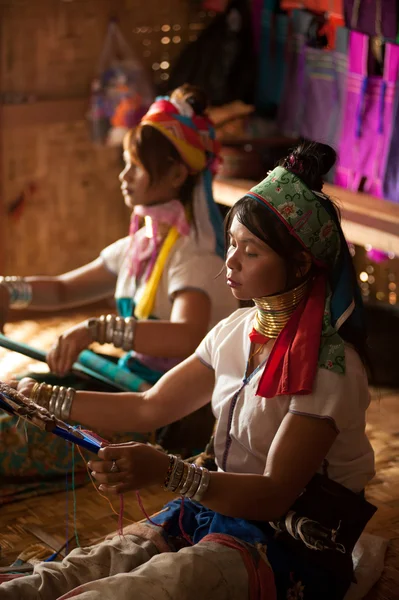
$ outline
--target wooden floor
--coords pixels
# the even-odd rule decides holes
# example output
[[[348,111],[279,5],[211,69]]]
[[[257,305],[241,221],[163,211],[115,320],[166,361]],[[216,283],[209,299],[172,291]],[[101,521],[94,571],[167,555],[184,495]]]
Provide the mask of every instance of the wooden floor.
[[[371,600],[393,600],[399,598],[399,391],[371,389],[372,400],[368,413],[368,433],[376,454],[377,474],[367,490],[367,498],[378,506],[378,511],[369,524],[367,531],[391,539],[383,577],[366,599]],[[58,549],[66,539],[66,492],[22,501],[2,507],[0,513],[0,565],[8,565],[28,546],[39,543],[36,535],[29,531],[31,525],[52,536],[51,543]],[[92,484],[76,490],[76,525],[80,544],[90,543],[117,529],[117,517],[112,511],[107,501],[98,494]],[[59,332],[85,316],[79,314],[63,316],[61,324],[60,318],[43,319],[38,322],[28,321],[7,325],[6,334],[40,348],[48,348]],[[13,353],[0,349],[0,379],[5,379],[11,375],[33,367],[32,361]],[[156,512],[170,496],[160,489],[151,488],[142,492],[142,501],[148,514]],[[133,494],[125,500],[125,523],[142,519],[143,515]],[[73,536],[73,500],[71,492],[68,499],[68,536]],[[120,506],[114,506],[117,512]]]

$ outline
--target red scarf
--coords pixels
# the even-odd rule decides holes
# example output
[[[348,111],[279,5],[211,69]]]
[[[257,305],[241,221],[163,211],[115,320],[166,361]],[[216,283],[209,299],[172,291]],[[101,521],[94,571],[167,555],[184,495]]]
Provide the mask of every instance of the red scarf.
[[[313,280],[307,295],[297,307],[288,322],[278,336],[268,359],[257,389],[257,395],[268,398],[284,395],[305,394],[311,393],[318,366],[318,357],[325,305],[326,279],[325,273],[321,272]],[[270,339],[253,329],[250,334],[250,338],[253,343],[266,343]]]

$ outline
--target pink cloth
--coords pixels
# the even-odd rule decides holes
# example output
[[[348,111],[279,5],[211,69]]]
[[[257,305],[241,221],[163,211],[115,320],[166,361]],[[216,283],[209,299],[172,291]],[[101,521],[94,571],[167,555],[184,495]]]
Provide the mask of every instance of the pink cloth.
[[[144,275],[146,281],[150,276],[163,241],[163,238],[159,231],[159,224],[166,224],[172,227],[176,227],[180,235],[187,236],[190,231],[190,224],[188,223],[184,207],[178,200],[173,200],[166,203],[158,204],[149,206],[141,205],[135,207],[132,216],[130,228],[130,234],[132,237],[132,242],[129,249],[132,259],[130,274],[138,280]],[[146,227],[140,227],[140,218],[150,217],[152,221],[152,237],[147,237]],[[142,272],[146,264],[146,272]]]
[[[349,53],[349,63],[345,106],[342,124],[335,183],[357,192],[364,178],[365,179],[364,192],[383,198],[383,186],[393,126],[395,97],[399,72],[399,48],[396,44],[386,43],[383,76],[368,76],[369,36],[352,30],[350,34]]]

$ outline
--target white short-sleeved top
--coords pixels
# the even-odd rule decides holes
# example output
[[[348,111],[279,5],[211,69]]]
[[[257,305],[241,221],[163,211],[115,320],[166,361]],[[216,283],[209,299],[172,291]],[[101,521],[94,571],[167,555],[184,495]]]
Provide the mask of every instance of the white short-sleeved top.
[[[244,384],[246,365],[250,349],[249,337],[256,308],[237,310],[211,330],[196,351],[198,358],[215,371],[215,386],[212,398],[213,413],[218,421],[215,436],[215,451],[218,467],[231,472],[263,474],[270,446],[285,416],[288,412],[332,420],[337,430],[338,434],[326,458],[329,477],[356,492],[362,491],[374,474],[374,453],[365,433],[366,411],[370,401],[366,374],[359,356],[352,347],[345,345],[346,375],[323,369],[318,370],[313,391],[310,395],[286,396],[267,398],[257,396],[256,392],[263,369],[262,365],[250,375]]]
[[[158,287],[152,316],[162,320],[169,320],[171,313],[174,295],[178,292],[189,289],[197,289],[208,295],[212,304],[210,328],[237,309],[237,302],[232,295],[223,276],[217,277],[224,265],[223,259],[215,254],[199,250],[196,242],[195,235],[191,235],[179,238],[173,247],[167,259]],[[100,255],[107,269],[117,276],[115,295],[116,300],[126,299],[138,303],[145,289],[145,283],[136,282],[130,273],[131,257],[129,251],[131,237],[126,237],[105,248]]]

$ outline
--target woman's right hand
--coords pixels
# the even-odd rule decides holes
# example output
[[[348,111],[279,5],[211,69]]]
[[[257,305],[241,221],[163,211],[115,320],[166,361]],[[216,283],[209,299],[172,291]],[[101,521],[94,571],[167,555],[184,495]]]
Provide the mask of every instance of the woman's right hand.
[[[8,290],[6,286],[0,283],[0,332],[3,333],[4,329],[4,325],[6,324],[8,317],[9,311],[10,295]]]
[[[92,336],[86,324],[88,322],[84,321],[68,330],[60,336],[47,355],[47,362],[49,367],[52,372],[59,376],[64,376],[70,371],[73,364],[76,360],[81,352],[89,346],[93,341]]]

